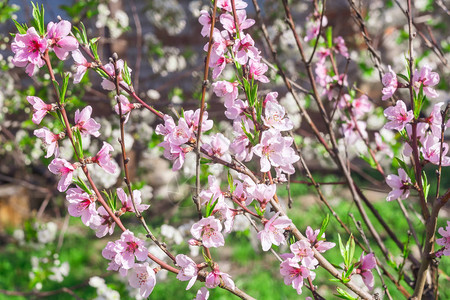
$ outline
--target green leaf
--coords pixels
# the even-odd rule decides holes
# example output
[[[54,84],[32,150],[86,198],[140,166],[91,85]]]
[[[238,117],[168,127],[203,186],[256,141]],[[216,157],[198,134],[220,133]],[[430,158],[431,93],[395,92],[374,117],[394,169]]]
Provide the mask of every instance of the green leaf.
[[[342,289],[338,287],[337,286],[337,290],[338,294],[336,296],[342,299],[351,300],[357,300],[357,298],[353,297],[348,293]]]
[[[19,33],[20,34],[26,34],[27,30],[28,29],[26,24],[22,24],[22,25],[15,20],[13,18],[13,22],[14,22]]]
[[[330,216],[327,212],[327,215],[323,221],[322,222],[322,223],[319,233],[317,237],[317,240],[324,240],[324,238],[322,238],[322,236],[326,229],[329,223],[330,217]]]
[[[328,26],[330,27],[327,27],[326,35],[328,44],[328,48],[331,49],[333,47],[332,32],[332,26]]]
[[[126,84],[127,82],[127,85],[131,86],[131,77],[127,64],[126,60],[124,63],[123,73],[122,71],[122,77],[125,82]]]
[[[341,256],[344,258],[345,261],[346,255],[346,251],[345,247],[344,247],[339,233],[338,235],[338,239],[340,251]]]
[[[218,202],[218,198],[216,201],[212,202],[214,195],[212,195],[210,200],[208,202],[206,206],[205,218],[206,217],[207,217],[211,216],[214,209]]]
[[[84,191],[89,194],[92,195],[93,193],[88,187],[84,181],[83,180],[83,179],[78,176],[77,179],[73,179],[73,182]]]
[[[427,201],[427,200],[430,188],[430,184],[428,184],[428,181],[427,176],[425,171],[423,171],[422,174],[423,186],[423,190],[426,203]]]
[[[235,187],[232,176],[229,170],[228,169],[227,179],[228,177],[228,182],[230,190],[230,192],[232,195],[234,191],[236,187]]]
[[[61,74],[62,79],[63,77],[63,82],[62,89],[60,89],[60,95],[61,103],[65,103],[65,97],[69,81],[69,73],[65,73],[67,74]]]
[[[397,76],[401,78],[405,81],[409,83],[409,78],[406,76],[400,73],[398,73]]]

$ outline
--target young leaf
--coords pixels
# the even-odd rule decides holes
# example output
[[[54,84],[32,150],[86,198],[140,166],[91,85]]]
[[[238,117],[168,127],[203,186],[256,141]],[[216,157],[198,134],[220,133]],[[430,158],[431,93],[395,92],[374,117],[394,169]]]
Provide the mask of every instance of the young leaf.
[[[339,233],[338,235],[338,239],[340,251],[341,256],[344,258],[345,261],[346,255],[346,251],[345,247],[344,247]]]
[[[230,190],[231,195],[234,192],[235,188],[236,188],[234,184],[233,179],[229,170],[228,169],[227,179],[228,177],[228,182]]]
[[[26,34],[27,30],[27,26],[26,24],[22,24],[22,25],[15,20],[12,21],[14,22],[19,33],[20,34]]]
[[[83,180],[82,178],[78,177],[76,178],[78,179],[73,179],[73,182],[80,188],[87,193],[91,195],[92,195],[92,191],[91,191]]]
[[[330,216],[327,212],[327,216],[325,218],[322,222],[322,223],[319,233],[317,237],[317,240],[324,240],[324,238],[322,238],[323,234],[325,231],[329,223],[330,217]]]
[[[327,38],[328,48],[330,48],[331,49],[333,45],[332,34],[332,27],[330,26],[328,27],[327,28],[326,36]]]

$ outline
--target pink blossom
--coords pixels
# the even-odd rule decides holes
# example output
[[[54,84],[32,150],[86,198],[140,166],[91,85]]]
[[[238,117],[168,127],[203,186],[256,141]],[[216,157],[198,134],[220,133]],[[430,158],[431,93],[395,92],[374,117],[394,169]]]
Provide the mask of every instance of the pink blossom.
[[[202,201],[201,204],[204,205],[207,203],[211,204],[217,201],[219,203],[224,202],[225,198],[223,193],[220,188],[220,183],[214,175],[209,175],[208,178],[208,189],[205,189],[200,192],[199,197]]]
[[[95,223],[96,224],[91,223],[89,227],[96,231],[96,236],[99,238],[103,237],[107,234],[112,235],[114,231],[115,225],[115,223],[103,206],[100,206],[97,211],[97,212],[99,216],[99,222]]]
[[[238,82],[218,81],[212,84],[213,90],[217,97],[223,97],[225,101],[225,107],[229,107],[233,106],[234,102],[234,101],[238,96]]]
[[[87,69],[91,67],[91,65],[82,54],[80,50],[76,50],[72,51],[72,57],[75,61],[76,73],[74,76],[74,84],[76,84],[80,82],[84,76],[85,72],[86,74]]]
[[[135,258],[139,261],[145,261],[147,258],[148,250],[144,245],[143,241],[135,237],[133,232],[126,230],[121,235],[121,239],[116,241],[115,244],[116,245],[115,250],[117,253],[114,259],[117,264],[121,266],[125,269],[130,269],[134,267],[135,263]]]
[[[163,120],[164,118],[164,125],[162,124],[158,124],[156,127],[155,131],[158,135],[162,135],[166,136],[168,135],[175,130],[176,125],[175,122],[172,117],[168,115],[164,115]]]
[[[110,152],[114,151],[113,147],[108,143],[107,142],[103,142],[103,146],[96,156],[92,158],[93,162],[98,164],[101,167],[107,172],[113,175],[116,171],[116,165],[112,162],[112,158]]]
[[[382,83],[385,87],[381,90],[383,95],[382,100],[384,101],[388,99],[393,96],[393,95],[397,89],[398,85],[397,76],[395,72],[391,69],[391,66],[388,66],[388,72],[383,75],[382,79]]]
[[[101,125],[94,120],[91,116],[92,112],[92,108],[91,106],[87,106],[80,112],[78,108],[75,113],[75,117],[74,119],[76,124],[75,125],[83,136],[92,135],[97,138],[100,134],[98,130],[100,129]]]
[[[313,231],[313,230],[309,225],[306,230],[306,235],[310,243],[318,252],[323,253],[332,248],[337,244],[331,242],[327,242],[323,240],[318,240],[317,238],[320,231],[319,229]],[[325,233],[323,233],[321,238],[325,238]]]
[[[164,157],[168,159],[173,161],[173,166],[172,170],[175,171],[179,170],[183,166],[186,154],[192,150],[192,149],[193,148],[189,147],[184,148],[176,145],[170,144],[169,142],[165,141],[157,145],[164,148],[164,154],[163,152]]]
[[[373,253],[370,253],[364,256],[364,253],[362,253],[360,259],[360,264],[356,272],[361,275],[362,278],[364,283],[369,289],[370,290],[372,290],[374,285],[374,278],[371,269],[373,269],[376,265],[376,261]]]
[[[208,288],[214,288],[220,284],[220,279],[222,279],[225,285],[229,287],[233,290],[235,289],[235,284],[231,278],[232,277],[228,274],[220,271],[219,269],[215,268],[214,270],[209,273],[206,277],[205,282],[205,286]]]
[[[64,159],[56,158],[52,160],[52,161],[48,167],[49,170],[54,174],[61,176],[60,180],[59,180],[57,189],[61,192],[64,192],[72,182],[73,173],[77,167],[77,165],[73,164],[72,164]]]
[[[314,256],[314,252],[312,251],[310,242],[306,240],[300,240],[295,243],[290,245],[290,249],[291,251],[294,255],[293,259],[298,260],[296,261],[301,261],[302,265],[308,268],[309,269],[315,269],[319,262],[317,260]]]
[[[224,246],[225,243],[223,235],[219,232],[222,230],[222,226],[220,222],[212,216],[207,217],[209,218],[203,218],[191,227],[191,233],[194,238],[198,239],[202,239],[203,245],[208,248]]]
[[[322,47],[320,48],[319,48],[317,52],[317,57],[318,55],[319,60],[318,64],[320,64],[324,66],[325,61],[328,56],[330,56],[331,52],[331,50],[327,48]]]
[[[213,157],[217,157],[227,162],[231,162],[231,156],[228,152],[229,146],[230,146],[230,142],[222,133],[218,133],[214,135],[207,138],[203,145],[203,147],[207,152],[209,156]]]
[[[177,279],[181,281],[189,281],[188,286],[187,284],[186,290],[189,290],[193,285],[197,279],[198,273],[198,269],[196,264],[192,259],[185,255],[181,254],[180,254],[175,257],[176,263],[181,268],[178,274],[177,275]]]
[[[174,129],[168,136],[167,134],[167,141],[174,145],[178,145],[178,146],[186,143],[193,138],[194,138],[194,133],[189,126],[184,118],[180,118],[178,122],[178,124]]]
[[[438,166],[441,159],[442,166],[450,166],[450,157],[446,156],[449,149],[448,143],[442,143],[442,154],[441,151],[441,145],[440,138],[432,135],[428,135],[425,139],[421,151],[424,157],[424,159]],[[439,158],[442,156],[442,159]]]
[[[254,41],[250,35],[248,34],[242,34],[239,39],[235,40],[235,43],[233,47],[233,51],[236,53],[235,56],[236,61],[242,65],[245,65],[249,59],[256,61],[260,61],[260,52],[254,45]]]
[[[437,98],[438,94],[434,88],[431,87],[434,86],[438,84],[440,80],[439,74],[435,72],[432,72],[430,67],[428,66],[423,66],[420,71],[416,70],[415,71],[413,78],[413,83],[416,93],[418,93],[420,89],[421,85],[423,85],[423,90],[424,94],[430,98]]]
[[[115,96],[116,102],[117,100],[120,104],[122,115],[126,115],[125,123],[128,121],[129,115],[128,113],[135,108],[135,105],[129,102],[128,98],[123,95],[118,95],[120,96]],[[115,104],[114,109],[117,114],[120,115],[119,104]]]
[[[41,139],[45,145],[47,149],[47,153],[45,157],[47,158],[52,156],[54,153],[55,157],[59,157],[59,153],[58,140],[60,139],[60,135],[52,133],[48,128],[44,127],[43,128],[35,130],[34,131],[34,135]]]
[[[393,189],[388,195],[386,199],[387,201],[391,201],[397,199],[405,199],[409,197],[411,180],[410,179],[405,171],[401,168],[398,171],[399,176],[391,174],[386,177],[386,183]]]
[[[441,108],[444,103],[443,102],[439,102],[434,105],[432,111],[430,115],[427,119],[427,121],[429,124],[431,129],[434,136],[439,137],[441,136],[442,124],[442,119]],[[446,127],[445,125],[444,128]]]
[[[228,12],[232,12],[232,7],[231,0],[217,0],[217,7],[223,10]],[[236,10],[246,8],[248,4],[241,0],[235,0],[235,8]]]
[[[368,136],[366,129],[367,124],[363,121],[359,120],[355,123],[353,119],[348,119],[344,118],[342,121],[343,121],[341,128],[342,133],[345,139],[345,142],[349,145],[351,145],[355,143],[362,138],[366,139]]]
[[[439,234],[443,237],[438,239],[437,238],[436,243],[439,245],[444,246],[444,250],[443,250],[442,254],[448,256],[450,255],[450,221],[447,221],[447,226],[445,230],[444,227],[440,227],[438,230]]]
[[[130,286],[134,288],[139,288],[139,293],[142,298],[146,298],[152,293],[153,289],[156,284],[156,280],[155,273],[147,262],[142,264],[137,264],[130,270],[128,278]]]
[[[232,63],[232,60],[228,58],[227,58],[223,55],[218,55],[214,52],[211,53],[210,66],[213,70],[212,78],[215,79],[221,74],[227,63]]]
[[[307,18],[306,31],[306,35],[304,39],[307,42],[317,37],[320,31],[321,20],[320,19],[320,13],[316,12],[312,15],[311,15]],[[328,22],[327,16],[323,15],[322,20],[322,28],[326,26],[327,26]]]
[[[61,20],[61,21],[57,23],[49,22],[47,26],[47,32],[46,37],[51,48],[52,47],[56,55],[60,60],[64,60],[67,58],[68,52],[78,49],[78,43],[75,37],[69,35],[71,30],[71,23],[65,20]]]
[[[236,120],[233,124],[233,134],[235,138],[230,145],[230,148],[233,153],[235,153],[236,158],[240,161],[249,161],[253,158],[252,144],[249,139],[247,135],[245,134],[244,130],[248,133],[250,132],[250,128],[254,125],[250,120],[243,120],[240,122]]]
[[[426,136],[427,136],[428,124],[423,122],[419,122],[417,125],[417,140],[419,144],[424,144]],[[404,146],[403,155],[405,156],[409,156],[412,154],[413,150],[409,143],[405,143]],[[409,138],[412,139],[412,125],[408,123],[405,127],[407,133]]]
[[[209,298],[209,291],[206,287],[202,287],[200,290],[199,289],[196,295],[196,298],[193,300],[208,300]]]
[[[285,229],[291,225],[292,221],[286,216],[279,217],[280,213],[281,212],[277,212],[270,220],[265,223],[264,229],[258,233],[258,237],[261,241],[263,251],[268,251],[271,247],[272,244],[279,246],[279,245],[287,243],[285,239],[284,234]]]
[[[249,78],[252,79],[257,80],[263,83],[268,83],[269,79],[263,74],[267,72],[268,68],[266,64],[256,61],[251,60],[249,63]]]
[[[127,195],[122,188],[118,188],[117,191],[117,195],[122,204],[122,210],[126,212],[135,212],[131,197],[132,196],[127,196]],[[133,190],[133,197],[135,206],[139,213],[140,213],[146,210],[150,207],[150,205],[142,204],[141,203],[141,192],[138,190]]]
[[[26,67],[26,72],[29,76],[33,76],[37,70],[37,68],[41,68],[45,63],[42,58],[42,54],[46,51],[47,47],[47,40],[39,36],[34,27],[29,27],[26,34],[16,34],[14,40],[11,45],[11,48],[15,55],[12,61],[16,67]]]
[[[199,121],[200,115],[200,109],[198,109],[194,112],[193,110],[189,110],[184,112],[184,116],[187,123],[192,132],[196,134],[198,130]],[[213,120],[208,120],[208,113],[206,110],[203,115],[202,122],[202,132],[205,132],[209,130],[213,127]]]
[[[335,52],[339,53],[344,56],[344,57],[349,58],[348,50],[345,44],[345,41],[342,36],[337,36],[339,37],[334,38],[333,41],[335,45]]]
[[[229,119],[238,121],[243,119],[247,119],[244,112],[249,108],[247,101],[243,101],[239,99],[236,99],[230,107],[227,107],[227,109],[225,112],[225,116]]]
[[[411,110],[407,111],[406,105],[402,100],[398,100],[395,106],[392,106],[385,109],[384,114],[390,122],[385,124],[384,128],[394,130],[394,129],[400,131],[404,129],[406,124],[412,121],[415,116]]]
[[[373,104],[371,103],[366,95],[362,95],[358,98],[355,98],[351,103],[352,111],[356,119],[360,118],[367,113],[371,112],[373,109]]]
[[[201,35],[204,37],[209,37],[211,28],[211,17],[207,10],[201,10],[200,12],[199,23],[203,26],[201,31]]]
[[[280,131],[287,131],[293,129],[293,123],[286,115],[284,107],[276,103],[270,101],[266,103],[265,110],[265,116],[263,117],[263,121],[266,126],[274,128]]]
[[[124,269],[122,266],[117,264],[114,260],[117,254],[116,244],[113,242],[108,242],[104,249],[102,251],[102,256],[106,259],[110,260],[107,270],[110,271],[117,271],[119,272],[121,276],[125,277],[128,273],[128,269]]]
[[[328,82],[329,77],[328,74],[328,70],[325,64],[325,63],[324,59],[323,61],[319,61],[316,65],[315,69],[316,79],[317,83],[322,87],[326,87]]]
[[[33,114],[32,121],[37,125],[38,125],[49,111],[52,111],[53,107],[51,104],[46,104],[43,100],[38,97],[32,96],[27,96],[27,100],[33,107],[34,112]]]
[[[224,34],[226,34],[226,32],[225,31],[221,32],[216,27],[213,32],[213,43],[211,52],[214,56],[211,57],[211,61],[214,61],[219,57],[223,56],[226,51],[230,41],[226,38],[230,38]],[[209,42],[205,44],[204,48],[203,48],[205,52],[208,52],[209,46]]]
[[[311,278],[315,278],[315,273],[310,271],[309,269],[304,266],[299,265],[298,261],[292,258],[288,258],[280,264],[280,273],[284,278],[284,283],[287,285],[291,285],[296,290],[299,295],[302,293],[303,280],[311,276]]]
[[[299,156],[296,155],[294,149],[290,148],[294,140],[290,137],[282,137],[281,134],[273,129],[268,130],[263,132],[260,143],[253,148],[253,150],[256,155],[261,157],[260,163],[261,167],[260,172],[268,172],[272,166],[281,168],[286,174],[293,174],[295,170],[292,164],[299,160]]]
[[[249,205],[252,201],[253,198],[257,200],[260,204],[261,208],[264,209],[269,201],[273,198],[276,192],[276,185],[274,184],[269,185],[263,184],[257,184],[256,187],[252,193],[251,192],[252,197],[248,197],[245,205]]]
[[[236,28],[234,20],[234,17],[230,14],[222,14],[220,17],[220,22],[223,26],[225,30],[229,32],[231,34],[235,34],[236,32]],[[240,31],[247,29],[255,24],[255,21],[252,19],[247,19],[246,11],[244,10],[238,10],[236,13],[238,18],[239,28]]]
[[[391,147],[384,142],[381,135],[377,132],[374,134],[376,146],[377,151],[379,151],[383,152],[391,158],[393,158],[394,155],[392,150]]]
[[[96,223],[100,221],[96,210],[95,203],[95,198],[88,194],[78,187],[76,188],[71,188],[67,191],[66,196],[66,200],[69,202],[68,209],[69,214],[74,217],[81,217],[82,222],[87,226],[90,226],[91,223]]]
[[[118,69],[119,69],[119,76],[118,74],[119,80],[119,84],[123,85],[127,87],[129,86],[123,80],[122,73],[124,69],[124,61],[121,59],[119,59],[116,64]],[[109,79],[103,78],[101,85],[105,90],[114,90],[115,88],[115,84],[111,81]],[[109,63],[103,66],[105,70],[108,75],[113,76],[115,75],[115,71],[113,63]],[[128,67],[128,71],[131,75],[132,70]]]

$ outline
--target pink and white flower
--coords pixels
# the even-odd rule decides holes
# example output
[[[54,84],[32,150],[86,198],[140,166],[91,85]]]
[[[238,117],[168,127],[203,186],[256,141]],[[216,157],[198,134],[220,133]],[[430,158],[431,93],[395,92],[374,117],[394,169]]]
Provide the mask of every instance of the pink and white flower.
[[[255,199],[260,203],[261,209],[265,209],[265,208],[267,204],[274,196],[276,192],[276,185],[274,184],[267,185],[265,184],[257,184],[255,188],[251,194],[252,197],[248,197],[246,201],[246,205],[249,205],[252,201],[252,199]]]
[[[424,157],[424,159],[438,166],[441,160],[441,166],[450,166],[450,157],[446,156],[448,152],[449,148],[448,143],[442,143],[442,154],[441,151],[441,145],[440,138],[433,135],[428,135],[425,139],[421,151]]]
[[[271,247],[272,244],[279,246],[279,245],[287,243],[285,239],[284,234],[285,229],[291,225],[292,221],[286,216],[279,217],[280,213],[281,212],[277,212],[272,218],[265,223],[264,230],[262,230],[258,233],[258,237],[261,241],[263,251],[268,251]]]
[[[393,95],[397,89],[398,85],[397,76],[395,72],[391,69],[391,66],[388,66],[388,72],[383,75],[382,79],[382,83],[385,87],[381,90],[383,95],[382,100],[384,101],[388,99],[393,96]]]
[[[261,62],[250,60],[249,65],[249,78],[252,79],[257,80],[263,83],[268,83],[269,79],[264,75],[267,71],[269,67],[265,64]]]
[[[217,7],[223,10],[228,12],[232,12],[232,7],[231,0],[217,0]],[[247,3],[241,0],[235,0],[235,8],[236,10],[241,9],[243,9],[247,7]]]
[[[255,20],[251,19],[247,19],[246,11],[244,10],[239,10],[236,12],[239,26],[239,30],[241,31],[249,28],[255,24]],[[223,26],[225,30],[229,32],[231,34],[235,34],[236,32],[236,28],[234,18],[231,14],[222,14],[220,17],[220,22]]]
[[[16,34],[14,40],[11,45],[11,48],[15,55],[12,62],[16,67],[26,67],[26,72],[29,76],[33,76],[37,70],[37,69],[42,67],[45,63],[42,58],[42,54],[47,50],[47,41],[45,38],[41,38],[34,27],[29,27],[26,34]]]
[[[35,130],[34,131],[34,135],[41,139],[45,145],[47,149],[47,153],[45,157],[47,158],[52,156],[54,153],[55,157],[59,157],[59,153],[58,140],[60,139],[60,135],[52,133],[48,128],[44,127],[43,128]]]
[[[156,284],[156,279],[154,270],[150,267],[147,262],[142,264],[136,264],[130,271],[128,276],[128,280],[131,287],[135,288],[139,288],[139,292],[141,297],[145,299],[151,294]]]
[[[198,274],[198,270],[197,265],[192,259],[185,255],[181,254],[180,254],[175,257],[176,263],[181,269],[180,270],[176,277],[178,280],[183,281],[189,281],[188,286],[187,284],[186,290],[189,290],[193,285],[197,279]]]
[[[200,290],[199,289],[196,295],[196,298],[193,300],[208,300],[209,298],[209,291],[206,287],[202,287]]]
[[[76,124],[75,125],[83,136],[92,135],[97,138],[100,134],[98,130],[101,128],[101,125],[92,118],[91,117],[92,111],[92,107],[91,106],[87,106],[80,112],[78,108],[75,113],[75,117],[74,120]]]
[[[150,207],[150,205],[142,204],[141,203],[142,199],[141,198],[141,191],[137,190],[133,190],[133,200],[132,199],[131,196],[127,196],[127,195],[122,188],[118,188],[117,191],[117,195],[122,204],[122,211],[129,212],[135,212],[135,210],[132,202],[134,199],[134,203],[139,213],[141,213],[146,210]]]
[[[406,125],[414,119],[414,114],[410,109],[408,112],[406,105],[402,100],[398,100],[395,106],[392,106],[385,109],[384,114],[390,122],[385,124],[384,128],[394,130],[394,129],[400,131],[404,129]]]
[[[216,96],[224,98],[225,104],[224,104],[226,108],[233,106],[235,100],[237,99],[238,95],[238,82],[219,81],[212,83],[213,90],[216,95]]]
[[[424,94],[430,98],[437,98],[438,94],[434,88],[431,88],[434,86],[438,84],[440,80],[439,74],[435,72],[432,72],[430,67],[428,66],[423,66],[420,71],[416,70],[415,71],[413,78],[413,82],[414,88],[417,94],[419,91],[422,84],[423,86],[423,90]]]
[[[337,244],[331,242],[327,242],[323,240],[318,240],[318,235],[321,231],[319,229],[315,230],[313,230],[309,225],[306,230],[306,235],[310,243],[318,252],[323,253],[332,248]],[[323,233],[321,238],[325,238],[325,233]]]
[[[119,80],[119,84],[123,85],[127,87],[129,86],[123,80],[122,74],[124,69],[124,61],[120,58],[116,63],[117,67],[119,70],[119,76],[118,74]],[[105,90],[114,90],[115,88],[115,84],[111,81],[109,79],[103,78],[101,85]],[[111,76],[115,76],[115,71],[113,63],[109,63],[103,66],[107,74]],[[132,70],[128,67],[128,71],[131,75]]]
[[[263,117],[263,121],[266,126],[273,128],[280,131],[287,131],[293,129],[293,123],[286,115],[284,107],[274,102],[270,101],[266,102],[265,109],[265,116]]]
[[[200,12],[199,23],[203,26],[201,31],[201,35],[204,37],[209,37],[211,28],[211,17],[207,10],[201,10]]]
[[[207,152],[209,156],[214,157],[220,158],[225,161],[227,162],[231,162],[231,156],[228,152],[230,144],[230,143],[229,139],[225,137],[222,133],[218,133],[214,135],[206,138],[205,139],[205,143],[204,141],[203,147]]]
[[[103,237],[107,234],[112,235],[114,231],[115,225],[115,223],[103,206],[100,206],[97,211],[99,217],[99,221],[95,223],[90,223],[90,228],[96,231],[96,236],[99,238]]]
[[[314,257],[314,253],[312,250],[310,242],[306,240],[300,240],[295,243],[290,245],[290,249],[291,251],[294,255],[293,259],[301,262],[301,264],[309,269],[315,269],[319,263],[317,259]]]
[[[348,50],[348,49],[345,44],[345,41],[342,36],[339,36],[335,38],[334,37],[333,41],[335,45],[335,52],[339,53],[345,57],[347,58],[349,57]]]
[[[208,248],[224,246],[225,243],[224,238],[220,231],[222,230],[222,225],[219,220],[215,219],[212,215],[207,218],[203,218],[192,226],[190,231],[191,231],[192,236],[198,240],[202,238],[203,245]]]
[[[69,214],[74,217],[81,217],[82,222],[87,226],[90,226],[91,223],[95,223],[99,225],[98,223],[100,220],[97,213],[95,205],[95,198],[91,195],[88,194],[78,187],[76,188],[71,188],[67,191],[66,196],[66,200],[69,202],[68,209]]]
[[[87,69],[91,67],[91,65],[82,54],[80,50],[76,50],[72,51],[72,58],[73,58],[75,62],[76,72],[74,76],[74,84],[78,84],[82,79],[87,70]]]
[[[315,273],[310,271],[306,266],[299,265],[298,261],[292,258],[288,258],[280,264],[280,273],[284,278],[284,283],[287,285],[291,285],[297,292],[300,295],[302,292],[303,281],[310,276],[313,280],[315,277]]]
[[[250,35],[248,34],[242,34],[239,39],[235,40],[235,43],[233,47],[233,51],[236,53],[235,56],[236,61],[242,65],[245,65],[250,58],[250,60],[259,61],[260,59],[260,52],[254,45],[254,41]]]
[[[121,266],[125,269],[132,269],[135,265],[135,258],[139,261],[144,261],[147,259],[148,251],[144,245],[143,241],[135,237],[133,232],[126,230],[121,235],[121,239],[115,242],[115,250],[117,253],[114,259],[117,264]]]
[[[34,96],[27,96],[27,100],[33,107],[34,112],[33,113],[32,121],[37,125],[39,124],[48,112],[53,110],[53,105],[49,104],[46,104],[43,100],[38,97]]]
[[[445,230],[444,227],[440,227],[438,230],[439,234],[443,237],[438,239],[437,238],[436,243],[439,245],[443,246],[445,248],[442,250],[442,254],[448,256],[450,256],[450,221],[447,221],[447,225]]]
[[[54,174],[61,176],[60,180],[59,180],[57,189],[61,192],[64,192],[72,182],[73,174],[73,173],[77,167],[77,165],[71,163],[65,160],[66,159],[55,158],[53,160],[48,167],[49,170]]]
[[[359,273],[362,277],[364,284],[370,289],[368,290],[372,290],[374,286],[374,277],[372,273],[371,269],[375,268],[376,264],[376,261],[373,253],[370,253],[364,256],[364,253],[362,253],[360,259],[360,264],[356,271],[358,275]]]
[[[112,158],[110,152],[114,151],[113,147],[108,143],[107,142],[103,142],[103,146],[96,156],[92,158],[92,161],[97,164],[107,172],[113,175],[116,171],[116,164],[113,163]]]
[[[391,174],[386,177],[386,183],[393,189],[388,195],[386,199],[387,201],[391,201],[397,199],[404,199],[408,198],[410,193],[409,188],[410,190],[411,181],[406,172],[401,168],[398,171],[399,176]]]
[[[220,284],[220,279],[222,279],[225,285],[229,287],[233,290],[235,289],[235,284],[230,275],[226,273],[222,272],[217,268],[213,268],[215,269],[209,273],[208,274],[205,280],[205,286],[208,288],[214,288]]]
[[[71,31],[71,23],[65,20],[61,20],[61,21],[57,23],[49,22],[47,26],[47,32],[46,37],[49,45],[54,51],[57,57],[61,60],[65,60],[67,57],[69,52],[78,49],[78,43],[75,37],[69,35]]]

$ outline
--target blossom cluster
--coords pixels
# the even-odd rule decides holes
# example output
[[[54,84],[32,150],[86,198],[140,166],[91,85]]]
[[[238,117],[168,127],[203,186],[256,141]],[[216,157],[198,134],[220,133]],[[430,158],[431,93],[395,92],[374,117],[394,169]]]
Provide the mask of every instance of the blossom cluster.
[[[305,279],[309,278],[313,281],[316,275],[313,270],[317,268],[319,263],[317,259],[314,256],[313,247],[319,252],[322,253],[334,247],[334,243],[323,241],[325,240],[318,240],[320,231],[321,230],[314,230],[308,226],[306,232],[307,239],[298,241],[290,245],[291,252],[280,255],[284,259],[280,265],[280,273],[284,278],[284,282],[286,285],[290,285],[296,290],[299,295],[302,293],[302,289]],[[324,234],[320,239],[324,238]]]

